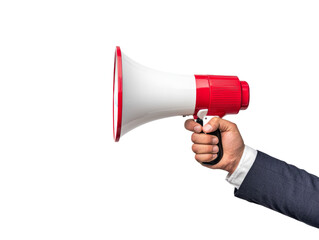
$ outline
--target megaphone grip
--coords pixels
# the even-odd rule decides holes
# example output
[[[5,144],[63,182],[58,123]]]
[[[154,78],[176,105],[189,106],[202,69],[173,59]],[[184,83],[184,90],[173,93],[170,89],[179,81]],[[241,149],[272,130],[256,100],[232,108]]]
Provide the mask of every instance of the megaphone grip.
[[[218,144],[216,145],[219,147],[219,151],[217,155],[217,158],[209,162],[204,162],[201,164],[210,165],[215,165],[219,163],[223,156],[223,152],[222,141],[221,133],[219,129],[216,130],[216,131],[209,133],[207,133],[207,134],[216,136],[219,140]],[[202,126],[203,126],[203,120],[199,118],[197,118],[196,121],[198,123]],[[203,131],[200,133],[204,133]]]

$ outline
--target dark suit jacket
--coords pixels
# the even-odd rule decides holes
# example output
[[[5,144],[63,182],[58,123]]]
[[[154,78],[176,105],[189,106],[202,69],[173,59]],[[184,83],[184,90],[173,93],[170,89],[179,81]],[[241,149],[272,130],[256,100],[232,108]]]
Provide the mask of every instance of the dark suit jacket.
[[[255,161],[244,180],[239,189],[235,189],[235,196],[264,206],[296,219],[312,226],[319,228],[319,178],[305,171],[274,158],[261,152],[259,150]]]

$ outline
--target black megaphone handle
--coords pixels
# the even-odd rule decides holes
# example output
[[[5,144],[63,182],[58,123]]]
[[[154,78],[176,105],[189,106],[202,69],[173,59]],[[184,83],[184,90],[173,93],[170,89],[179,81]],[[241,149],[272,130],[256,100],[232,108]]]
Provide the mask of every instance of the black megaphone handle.
[[[219,140],[217,146],[219,147],[219,151],[217,155],[217,158],[209,162],[204,162],[201,164],[210,165],[217,165],[215,164],[219,163],[223,156],[223,152],[222,141],[221,133],[219,129],[216,130],[216,131],[209,133],[207,133],[207,134],[216,136],[218,139]],[[198,123],[202,126],[203,126],[203,120],[199,118],[197,118],[196,121]],[[203,131],[200,133],[204,133]]]

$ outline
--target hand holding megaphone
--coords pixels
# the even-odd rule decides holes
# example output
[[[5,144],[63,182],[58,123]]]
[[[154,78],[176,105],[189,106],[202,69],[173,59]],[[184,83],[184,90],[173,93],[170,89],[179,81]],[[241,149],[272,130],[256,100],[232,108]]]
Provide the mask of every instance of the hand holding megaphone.
[[[215,169],[222,169],[228,171],[231,175],[237,167],[242,155],[244,151],[245,146],[242,138],[236,124],[226,120],[217,117],[213,118],[203,127],[192,119],[185,120],[185,128],[190,131],[194,132],[192,135],[191,139],[193,143],[192,149],[195,154],[195,159],[200,163],[207,167]],[[217,130],[218,129],[221,134],[220,140],[217,136],[212,135],[208,134]],[[220,149],[219,143],[222,144],[220,141],[222,138],[224,143],[223,151],[223,155],[220,155],[219,156],[221,148]],[[214,164],[206,164],[212,162]],[[221,158],[217,161],[216,161],[219,157]],[[203,132],[207,134],[203,134]],[[223,159],[222,161],[219,160]]]
[[[182,116],[193,115],[197,122],[201,123],[205,116],[217,116],[222,117],[227,114],[237,114],[239,110],[243,110],[247,108],[249,104],[249,86],[247,82],[241,81],[235,76],[209,75],[183,75],[167,73],[148,68],[137,63],[122,53],[120,48],[116,47],[114,64],[113,87],[113,135],[115,141],[119,141],[120,137],[131,130],[145,123],[162,118],[179,115]],[[222,137],[218,128],[213,134],[219,138],[219,150],[218,157],[213,161],[205,164],[216,165],[223,156]]]

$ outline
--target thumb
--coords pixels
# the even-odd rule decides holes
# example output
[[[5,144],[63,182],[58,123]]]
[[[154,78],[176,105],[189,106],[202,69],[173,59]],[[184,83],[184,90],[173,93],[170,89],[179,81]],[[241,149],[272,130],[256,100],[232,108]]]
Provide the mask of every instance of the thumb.
[[[233,123],[229,121],[222,119],[218,117],[214,117],[203,127],[203,131],[206,133],[208,133],[216,131],[218,129],[222,132],[231,131],[235,129],[236,127],[237,126]]]

